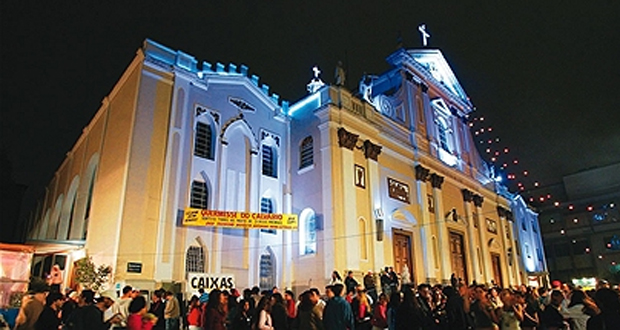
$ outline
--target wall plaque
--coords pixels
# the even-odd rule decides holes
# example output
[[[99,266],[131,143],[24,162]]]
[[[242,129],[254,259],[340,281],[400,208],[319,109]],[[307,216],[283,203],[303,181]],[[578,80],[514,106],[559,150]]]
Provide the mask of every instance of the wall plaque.
[[[387,178],[388,185],[389,197],[400,201],[406,203],[410,203],[410,192],[409,187],[407,184],[391,178]]]

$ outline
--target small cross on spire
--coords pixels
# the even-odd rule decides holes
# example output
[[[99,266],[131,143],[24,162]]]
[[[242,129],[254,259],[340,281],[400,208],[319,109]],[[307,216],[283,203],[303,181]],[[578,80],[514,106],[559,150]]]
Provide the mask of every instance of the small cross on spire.
[[[318,79],[321,72],[319,68],[317,67],[319,66],[314,66],[312,69],[314,73],[314,78],[317,78]]]
[[[430,34],[426,32],[426,28],[425,24],[423,24],[418,27],[419,32],[421,33],[423,46],[426,47],[428,42],[428,38],[430,38]]]

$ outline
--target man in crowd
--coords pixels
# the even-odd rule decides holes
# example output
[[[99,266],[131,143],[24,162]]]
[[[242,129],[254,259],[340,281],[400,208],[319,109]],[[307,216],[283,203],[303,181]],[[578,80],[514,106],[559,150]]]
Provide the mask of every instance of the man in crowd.
[[[59,317],[59,312],[64,302],[64,297],[61,293],[57,292],[51,292],[47,297],[46,301],[46,305],[40,315],[35,325],[35,329],[39,330],[58,329],[61,323],[61,319]]]
[[[329,299],[325,307],[323,314],[323,323],[326,330],[341,330],[354,329],[354,318],[350,304],[342,297],[344,286],[338,283],[331,286],[326,287]]]
[[[165,306],[164,312],[165,326],[165,330],[179,330],[179,321],[181,312],[179,302],[171,291],[166,291],[165,296],[166,301]]]
[[[24,299],[16,320],[15,327],[16,330],[34,330],[37,321],[45,306],[47,296],[50,290],[46,283],[32,282],[29,293]]]

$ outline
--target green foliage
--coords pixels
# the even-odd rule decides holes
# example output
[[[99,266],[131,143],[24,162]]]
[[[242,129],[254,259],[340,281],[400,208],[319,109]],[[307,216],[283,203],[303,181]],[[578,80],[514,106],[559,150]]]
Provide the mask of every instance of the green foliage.
[[[111,266],[101,265],[97,267],[90,256],[76,261],[74,270],[76,281],[86,289],[91,289],[95,291],[103,291],[106,289],[105,285],[109,282],[112,271]]]

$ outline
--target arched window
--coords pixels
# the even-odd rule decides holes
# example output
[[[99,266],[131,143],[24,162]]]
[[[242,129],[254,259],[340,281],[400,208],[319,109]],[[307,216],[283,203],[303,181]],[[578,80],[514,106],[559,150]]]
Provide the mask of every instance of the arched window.
[[[275,258],[273,253],[269,247],[260,255],[259,273],[260,275],[260,288],[265,289],[270,289],[274,287],[276,283],[276,269]]]
[[[194,208],[203,209],[208,209],[208,191],[207,186],[205,182],[197,181],[193,181],[191,187],[190,207]]]
[[[263,144],[262,147],[262,174],[270,177],[277,178],[277,152],[275,148],[271,146]]]
[[[299,167],[300,169],[313,165],[313,140],[312,136],[308,136],[301,142],[300,149],[300,165]]]
[[[273,202],[270,198],[266,198],[265,197],[261,198],[261,213],[273,213],[274,211]],[[276,234],[276,230],[272,229],[261,229],[261,232],[272,234]]]
[[[186,272],[188,273],[192,272],[197,273],[203,273],[205,269],[204,264],[205,258],[203,248],[199,246],[190,246],[186,253]]]
[[[447,138],[447,133],[448,129],[446,124],[442,117],[437,120],[438,137],[441,148],[447,151],[450,151]]]
[[[363,260],[368,260],[367,234],[366,227],[366,222],[364,218],[360,218],[359,220],[359,224],[360,246],[360,258]]]
[[[212,160],[214,159],[213,132],[211,125],[203,122],[198,121],[196,124],[194,151],[195,156],[207,159]]]
[[[305,208],[301,213],[299,219],[299,239],[300,255],[305,255],[312,254],[316,253],[317,246],[316,237],[316,219],[315,212],[309,208]]]

